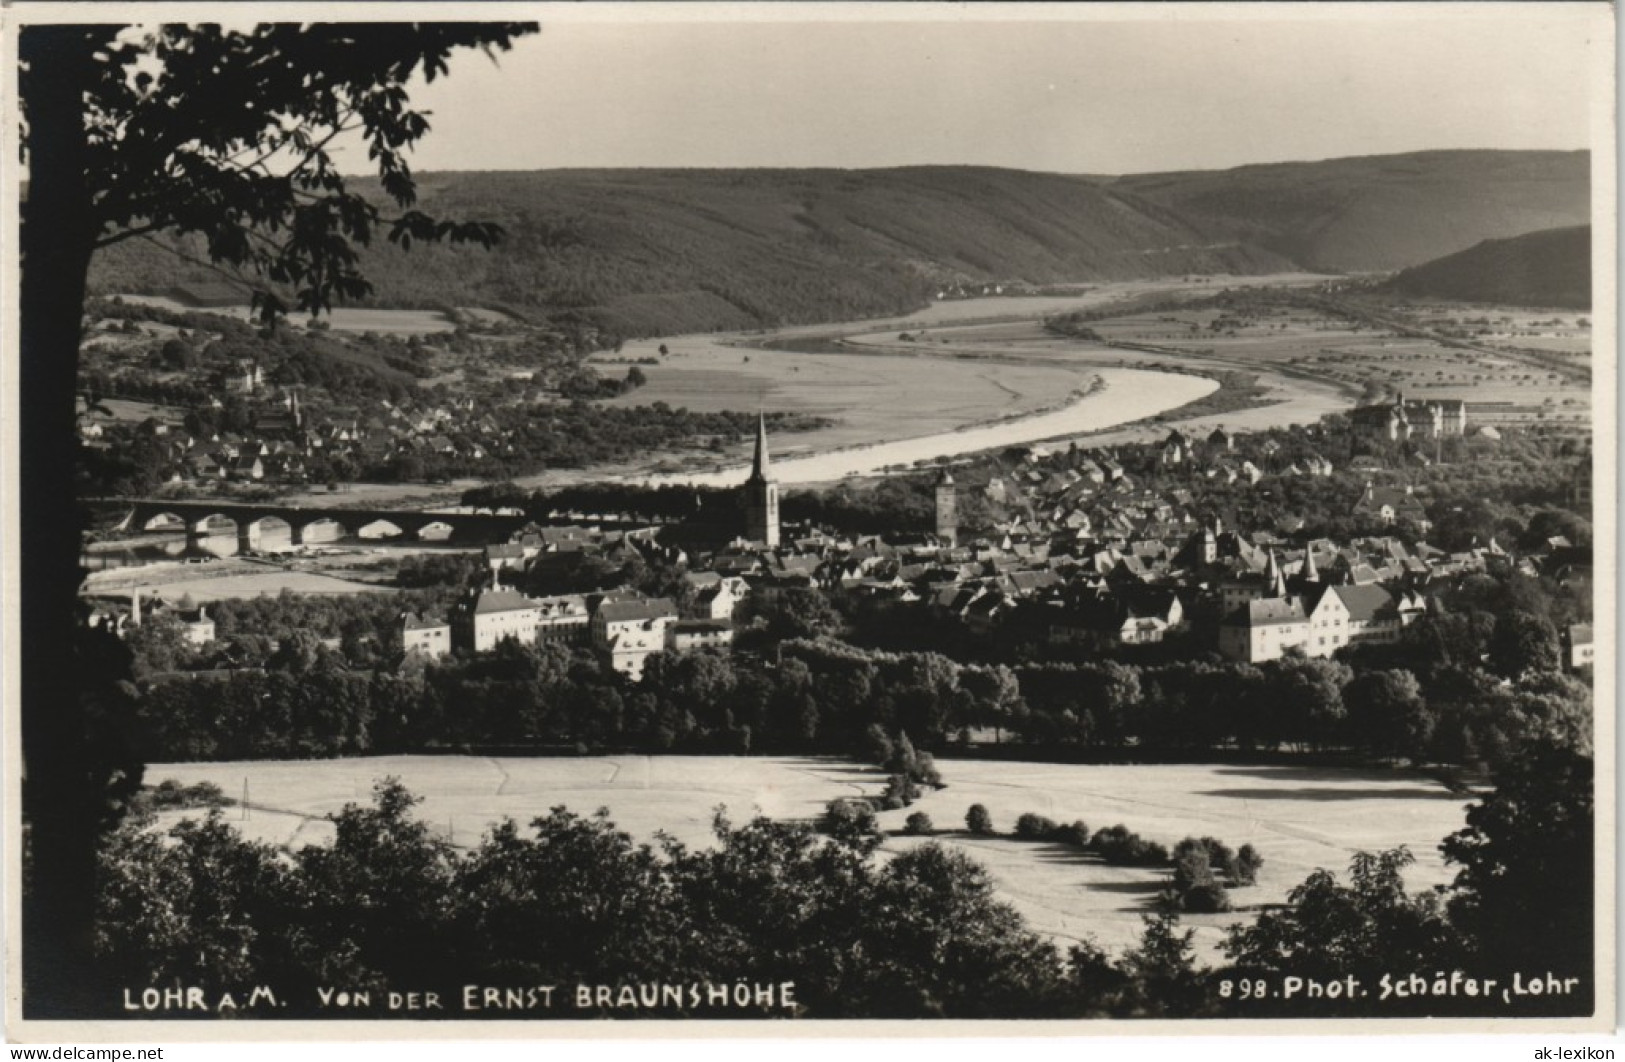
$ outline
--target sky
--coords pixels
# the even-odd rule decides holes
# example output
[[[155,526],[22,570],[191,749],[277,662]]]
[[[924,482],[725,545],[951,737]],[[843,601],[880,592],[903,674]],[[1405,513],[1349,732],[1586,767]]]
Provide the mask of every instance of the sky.
[[[632,11],[612,5],[540,9],[544,29],[492,63],[473,51],[453,57],[452,75],[413,94],[432,114],[432,132],[413,158],[418,171],[573,167],[908,166],[915,164],[978,164],[1078,174],[1119,174],[1446,148],[1585,148],[1591,131],[1591,57],[1606,53],[1613,36],[1604,5],[1541,5],[1336,5],[1332,11],[1308,11],[1305,4],[1204,11],[1167,12],[1117,6],[1080,15],[1046,8],[931,6],[920,12],[888,5],[760,6],[755,10],[701,6]]]
[[[1597,60],[1608,60],[1613,33],[1605,4],[1291,5],[1165,10],[1111,4],[1084,10],[1020,5],[659,5],[652,9],[588,4],[534,9],[544,29],[492,63],[474,51],[454,56],[449,77],[414,90],[413,100],[432,112],[432,131],[413,156],[417,170],[584,167],[877,167],[923,164],[976,164],[1058,172],[1119,174],[1447,148],[1583,149],[1591,136]],[[365,170],[364,154],[350,150],[344,169]]]

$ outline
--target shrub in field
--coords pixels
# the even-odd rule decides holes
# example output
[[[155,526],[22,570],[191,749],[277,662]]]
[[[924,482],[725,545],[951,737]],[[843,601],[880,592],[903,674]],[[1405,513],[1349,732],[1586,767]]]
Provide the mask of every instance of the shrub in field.
[[[893,774],[888,778],[887,787],[881,799],[883,810],[896,810],[910,805],[922,794],[919,786],[908,776],[901,774]]]
[[[878,839],[881,835],[874,809],[865,801],[840,798],[828,802],[820,824],[822,831],[835,839],[845,841],[872,837]]]
[[[913,812],[905,822],[904,833],[913,836],[932,836],[935,831],[932,821],[925,812]]]
[[[1089,847],[1107,863],[1122,866],[1165,866],[1169,861],[1169,851],[1161,844],[1148,841],[1121,825],[1116,825],[1097,832],[1091,837]]]
[[[941,787],[941,776],[930,754],[917,751],[905,732],[901,732],[895,742],[888,742],[888,754],[878,762],[890,772],[904,775],[913,782],[936,787]],[[878,742],[871,734],[870,742],[880,748],[880,741],[886,741],[883,731]],[[871,727],[872,731],[879,728]]]
[[[1215,877],[1211,851],[1204,842],[1190,837],[1173,846],[1173,895],[1183,911],[1213,911],[1221,899],[1228,907],[1228,899],[1224,895],[1224,888]]]
[[[1081,820],[1076,820],[1070,824],[1058,827],[1054,836],[1056,842],[1075,845],[1080,848],[1088,848],[1091,834],[1087,825]]]
[[[968,830],[973,834],[984,835],[992,834],[994,829],[991,817],[985,806],[981,804],[973,804],[968,809],[965,822]]]
[[[1234,852],[1220,841],[1211,837],[1194,838],[1188,837],[1174,847],[1173,856],[1177,863],[1189,853],[1193,860],[1199,855],[1205,857],[1209,867],[1229,873],[1237,858]]]
[[[1215,881],[1207,884],[1197,886],[1185,892],[1180,898],[1180,905],[1186,913],[1222,913],[1232,910],[1232,904],[1227,890]]]
[[[1044,816],[1029,812],[1018,816],[1014,832],[1019,839],[1034,841],[1054,839],[1058,832],[1058,826],[1054,821]]]
[[[1233,886],[1248,886],[1256,883],[1258,870],[1262,867],[1265,859],[1249,844],[1244,844],[1237,854],[1233,868],[1230,873]]]
[[[1233,887],[1255,884],[1257,871],[1263,862],[1262,856],[1249,844],[1235,852],[1214,837],[1184,838],[1173,851],[1175,867],[1172,892],[1181,910],[1196,913],[1210,913],[1228,911],[1231,907],[1226,885]],[[1228,881],[1220,882],[1215,874],[1216,870],[1223,872]]]

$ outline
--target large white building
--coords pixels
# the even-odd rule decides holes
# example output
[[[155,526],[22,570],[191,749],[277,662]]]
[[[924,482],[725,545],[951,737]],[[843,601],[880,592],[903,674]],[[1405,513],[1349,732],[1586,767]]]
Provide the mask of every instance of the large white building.
[[[1269,597],[1248,602],[1225,617],[1220,627],[1219,648],[1229,658],[1255,663],[1278,659],[1293,647],[1312,657],[1328,657],[1343,647],[1360,642],[1391,642],[1397,640],[1402,629],[1426,611],[1425,599],[1411,590],[1396,596],[1378,585],[1337,585],[1310,591],[1304,595]]]
[[[538,611],[536,640],[560,642],[566,644],[586,644],[590,639],[590,612],[586,597],[579,595],[558,595],[534,600]]]
[[[668,630],[678,622],[678,611],[671,599],[659,598],[626,600],[608,599],[600,604],[592,620],[592,642],[609,662],[615,671],[634,681],[640,680],[647,657],[668,648]]]
[[[536,641],[541,612],[536,601],[514,591],[492,588],[481,591],[473,601],[464,605],[456,615],[453,627],[457,643],[477,653],[490,652],[503,638],[512,638],[525,645]]]

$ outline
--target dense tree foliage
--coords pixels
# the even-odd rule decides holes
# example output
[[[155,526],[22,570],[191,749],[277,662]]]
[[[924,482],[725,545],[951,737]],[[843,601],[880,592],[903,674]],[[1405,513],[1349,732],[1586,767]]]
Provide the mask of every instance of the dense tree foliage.
[[[1016,1017],[1066,1014],[1071,1008],[1064,960],[994,896],[988,873],[959,852],[929,844],[884,863],[873,858],[875,838],[864,834],[824,841],[805,826],[758,820],[737,826],[718,816],[713,847],[637,846],[602,813],[585,818],[558,807],[523,827],[500,822],[468,853],[452,849],[410,812],[416,798],[386,779],[369,805],[349,805],[336,817],[333,843],[304,847],[289,858],[239,837],[216,813],[161,834],[134,824],[108,838],[101,857],[98,958],[132,986],[208,985],[212,994],[248,983],[349,985],[353,990],[436,989],[460,1017],[463,984],[560,985],[554,1008],[524,1017],[579,1017],[600,1012],[563,995],[576,984],[681,984],[682,995],[651,1002],[646,1012],[665,1016]],[[703,985],[793,983],[793,1005],[714,1008]],[[313,993],[293,993],[280,1017],[319,1016]]]
[[[33,837],[33,871],[44,885],[29,892],[25,913],[26,1006],[32,1016],[72,1014],[87,982],[92,846],[110,776],[132,774],[95,750],[105,739],[87,733],[82,697],[98,696],[74,658],[79,515],[61,477],[74,464],[77,372],[87,275],[93,252],[161,232],[193,233],[204,242],[208,259],[259,274],[259,307],[269,315],[284,306],[283,294],[311,312],[368,290],[354,251],[381,230],[400,243],[448,240],[490,244],[498,233],[488,223],[437,221],[418,209],[406,152],[429,130],[426,117],[411,106],[404,86],[415,76],[438,77],[459,48],[504,49],[535,25],[490,23],[394,24],[282,23],[232,31],[215,24],[170,24],[139,29],[107,24],[33,25],[18,32],[19,94],[29,194],[22,207],[19,386],[21,393],[19,502],[29,515],[17,544],[26,558],[21,593],[28,620],[21,635],[23,752],[30,764],[23,800]],[[360,133],[396,216],[351,192],[327,151],[333,138],[346,128]]]
[[[1348,1000],[1346,1012],[1394,1016],[1440,1012],[1441,980],[1459,1014],[1590,1014],[1595,1003],[1594,787],[1591,757],[1571,749],[1536,742],[1499,772],[1495,788],[1467,810],[1467,827],[1447,837],[1440,847],[1448,863],[1459,868],[1451,886],[1435,891],[1407,892],[1401,872],[1415,860],[1406,848],[1355,854],[1346,885],[1327,870],[1318,870],[1289,894],[1287,905],[1230,930],[1225,952],[1233,964],[1223,975],[1246,980],[1264,971],[1328,984],[1355,976],[1367,994]],[[1259,1015],[1307,1014],[1324,1001],[1292,1002],[1278,996],[1253,1002]],[[1464,974],[1481,986],[1487,977],[1497,981],[1495,991],[1469,991],[1459,983]]]
[[[923,772],[894,762],[900,734],[921,754],[961,748],[966,737],[989,734],[1027,756],[1177,758],[1213,751],[1363,755],[1421,763],[1498,766],[1535,740],[1590,753],[1593,699],[1587,682],[1555,671],[1550,653],[1505,682],[1481,664],[1499,621],[1489,613],[1440,612],[1415,623],[1396,644],[1368,647],[1342,662],[1293,656],[1255,666],[1216,658],[1142,666],[1111,661],[1022,665],[963,663],[939,652],[866,650],[835,639],[843,622],[820,591],[802,588],[759,591],[741,614],[738,648],[732,655],[666,652],[651,658],[640,683],[628,684],[585,647],[505,644],[488,656],[401,661],[399,615],[405,610],[444,613],[480,570],[479,565],[444,557],[403,563],[402,582],[431,585],[398,595],[264,597],[211,605],[219,638],[207,649],[192,647],[174,623],[161,618],[142,626],[126,644],[139,685],[108,703],[121,731],[154,759],[268,757],[497,745],[729,752],[851,753],[929,784]],[[654,594],[681,594],[681,569],[628,550],[622,560],[576,570],[570,590],[632,585]],[[259,705],[277,697],[274,713]]]
[[[1490,968],[1550,971],[1559,977],[1578,976],[1587,987],[1586,1000],[1591,998],[1595,911],[1594,764],[1587,752],[1536,741],[1507,763],[1498,776],[1495,792],[1468,810],[1467,826],[1444,841],[1446,859],[1460,868],[1449,904],[1449,916],[1466,938],[1473,961]]]

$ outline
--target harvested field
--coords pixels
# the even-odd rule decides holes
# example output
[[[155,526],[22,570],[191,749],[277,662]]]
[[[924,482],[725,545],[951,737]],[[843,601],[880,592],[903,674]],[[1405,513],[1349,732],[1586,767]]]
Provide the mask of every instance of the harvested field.
[[[105,574],[118,578],[104,586],[86,584],[86,593],[109,592],[114,588],[130,585],[163,587],[166,597],[173,598],[188,595],[198,604],[228,599],[274,596],[285,590],[293,593],[336,595],[362,592],[393,593],[392,587],[354,581],[320,573],[259,568],[224,574],[211,572],[204,574],[197,569],[176,565],[119,569]],[[198,572],[198,577],[191,577],[191,572]]]
[[[889,352],[911,343],[927,347],[946,357],[1017,358],[1030,362],[1113,369],[1215,373],[1238,370],[1254,374],[1266,393],[1256,407],[1186,418],[1174,412],[1143,424],[1091,433],[1078,439],[1083,445],[1113,445],[1159,437],[1167,431],[1166,421],[1175,421],[1199,432],[1222,426],[1230,430],[1257,430],[1294,423],[1312,423],[1325,414],[1344,411],[1354,403],[1350,386],[1297,373],[1287,364],[1276,366],[1240,358],[1231,359],[1187,356],[1117,348],[1090,341],[1056,336],[1034,320],[933,328],[915,333],[913,341],[900,341],[895,333],[871,333],[849,337],[851,343]]]
[[[711,820],[716,807],[725,805],[732,820],[743,821],[759,812],[778,819],[814,819],[831,798],[877,792],[884,781],[877,769],[835,759],[787,758],[653,757],[635,756],[543,758],[452,756],[400,756],[333,760],[151,765],[146,772],[149,780],[214,781],[232,800],[240,800],[247,781],[250,809],[245,819],[240,808],[229,809],[229,820],[247,836],[272,843],[297,845],[331,840],[331,827],[323,818],[352,802],[366,803],[375,780],[394,775],[423,799],[420,816],[461,846],[473,847],[489,824],[509,816],[523,823],[559,804],[585,815],[607,805],[618,826],[639,840],[650,841],[661,830],[687,844],[703,845],[712,841]]]
[[[1202,377],[1112,367],[1089,374],[1090,393],[1076,392],[1058,408],[999,423],[802,456],[782,450],[774,462],[775,476],[784,483],[830,482],[850,476],[864,476],[932,462],[940,458],[1074,435],[1150,417],[1210,394],[1219,385]],[[670,482],[725,486],[738,483],[743,470],[732,469],[713,473],[676,473],[648,478],[650,482]]]
[[[453,331],[456,326],[438,311],[424,310],[400,310],[357,307],[337,307],[321,318],[329,323],[334,331],[359,333],[374,332],[381,334],[418,335]],[[240,320],[248,320],[251,314],[247,304],[223,307],[193,307],[166,296],[120,295],[123,301],[133,304],[154,306],[181,313],[194,312],[215,314]],[[289,320],[302,324],[306,318],[293,314]]]
[[[834,354],[766,350],[700,337],[666,340],[670,354],[643,368],[649,383],[609,404],[644,405],[660,402],[701,412],[762,409],[824,416],[839,421],[828,428],[783,436],[775,449],[828,449],[951,431],[964,425],[1036,412],[1088,383],[1087,375],[1063,365],[990,364],[904,355]],[[658,343],[627,343],[620,357],[657,356]]]
[[[958,761],[939,761],[949,787],[928,794],[909,810],[882,814],[882,825],[897,831],[912,811],[924,811],[945,834],[938,839],[961,847],[988,866],[1004,895],[1036,929],[1064,941],[1091,935],[1109,949],[1133,945],[1167,874],[1161,871],[1106,866],[1076,849],[1054,843],[1017,841],[1009,835],[1019,814],[1032,811],[1064,824],[1081,819],[1093,830],[1119,824],[1169,847],[1188,836],[1214,836],[1234,849],[1250,842],[1266,858],[1256,886],[1231,891],[1237,910],[1229,914],[1184,917],[1211,958],[1227,926],[1247,917],[1247,910],[1279,902],[1316,867],[1344,872],[1354,852],[1407,845],[1418,860],[1406,877],[1412,889],[1443,883],[1452,877],[1436,846],[1464,822],[1464,802],[1430,779],[1410,773],[1268,766],[1192,765],[1089,766]],[[976,837],[964,832],[966,809],[975,802],[987,806],[1000,837]],[[916,838],[894,837],[887,845],[898,849],[921,842]]]
[[[1343,872],[1353,852],[1408,845],[1418,861],[1407,876],[1412,889],[1443,883],[1451,878],[1436,849],[1440,840],[1463,824],[1464,802],[1424,776],[1409,773],[1268,766],[1192,765],[1104,766],[944,761],[947,788],[929,793],[910,809],[882,813],[881,825],[893,833],[882,851],[900,852],[923,841],[897,835],[912,810],[930,814],[944,843],[960,847],[990,868],[1000,892],[1035,928],[1064,944],[1090,935],[1114,951],[1134,944],[1167,871],[1104,866],[1092,856],[1054,843],[1019,842],[1008,836],[1017,816],[1030,810],[1064,823],[1082,818],[1092,830],[1119,823],[1169,847],[1186,836],[1213,835],[1232,847],[1251,842],[1266,858],[1257,886],[1232,891],[1238,911],[1229,915],[1187,916],[1206,955],[1213,959],[1224,928],[1261,904],[1278,903],[1317,866]],[[778,819],[812,819],[830,798],[878,793],[882,777],[871,767],[831,759],[616,756],[569,758],[399,756],[325,761],[151,765],[148,781],[214,782],[233,800],[241,799],[247,781],[249,809],[229,808],[226,817],[248,836],[278,844],[318,843],[332,837],[324,817],[350,802],[365,802],[374,780],[394,774],[423,799],[421,817],[460,846],[473,846],[490,823],[508,815],[522,822],[560,803],[584,814],[605,805],[618,825],[640,841],[663,831],[690,845],[709,843],[712,810],[723,804],[736,822],[759,811]],[[965,811],[972,802],[987,805],[1001,837],[973,837],[963,831]]]

